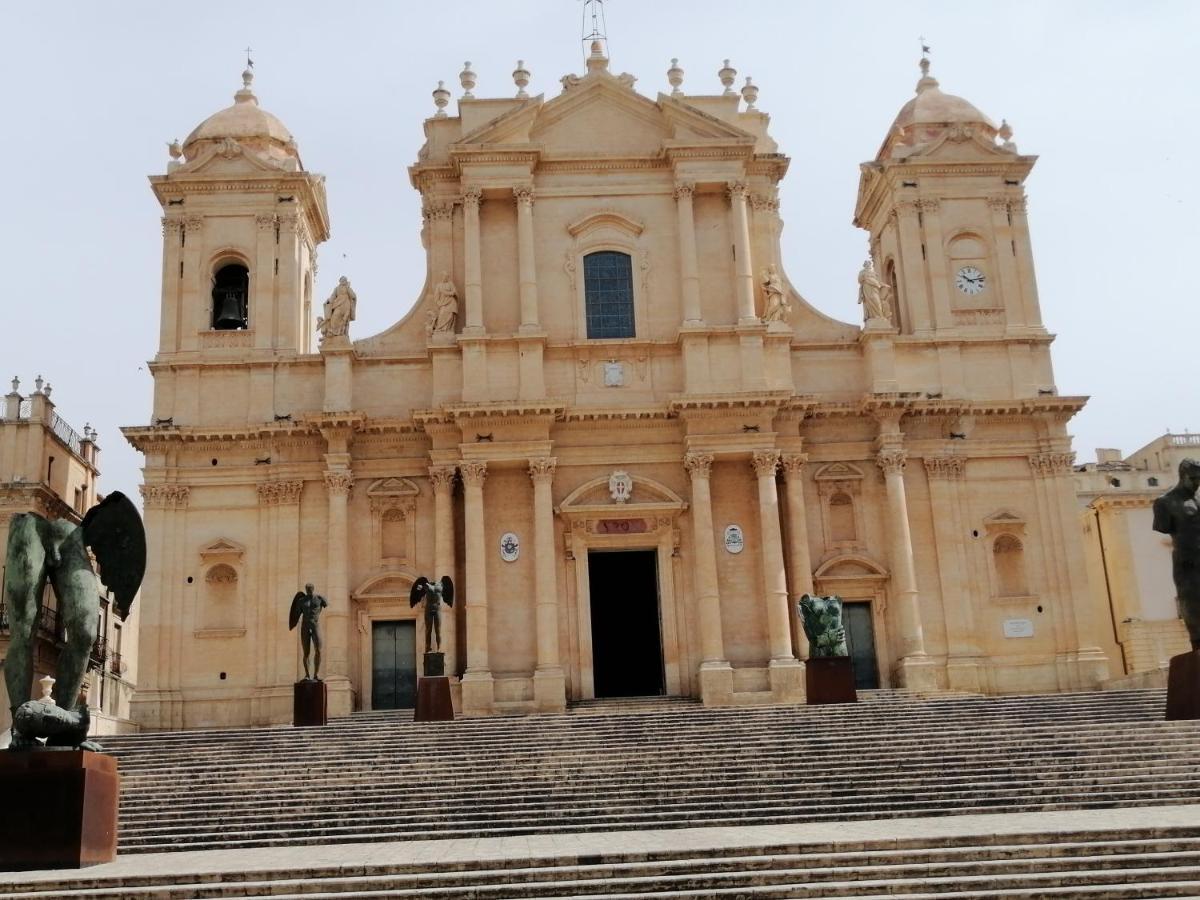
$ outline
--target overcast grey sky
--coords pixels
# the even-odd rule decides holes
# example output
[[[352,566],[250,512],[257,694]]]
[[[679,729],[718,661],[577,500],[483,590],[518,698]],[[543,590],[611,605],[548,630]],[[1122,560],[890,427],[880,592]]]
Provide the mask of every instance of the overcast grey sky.
[[[561,75],[582,71],[581,0],[413,3],[228,2],[156,3],[6,3],[0,6],[2,106],[0,252],[8,278],[0,338],[0,376],[21,375],[26,393],[39,372],[53,383],[60,413],[79,430],[87,421],[100,430],[102,489],[136,493],[141,458],[124,444],[117,427],[149,422],[151,382],[144,363],[156,352],[161,258],[160,213],[145,176],[166,171],[166,144],[232,101],[248,45],[254,47],[257,96],[296,136],[307,168],[326,174],[334,237],[320,251],[319,297],[348,274],[360,298],[356,338],[382,330],[409,310],[424,279],[418,195],[406,183],[439,78],[458,95],[458,73],[468,58],[480,76],[476,96],[509,95],[518,57],[534,73],[530,91],[556,96]],[[758,107],[772,115],[772,132],[793,163],[781,187],[785,268],[791,281],[819,310],[856,322],[856,275],[867,241],[851,224],[860,161],[871,159],[918,76],[919,34],[933,47],[933,70],[944,91],[965,97],[995,119],[1007,116],[1021,151],[1041,156],[1027,185],[1044,320],[1058,338],[1054,352],[1059,392],[1092,395],[1091,403],[1071,424],[1081,462],[1099,445],[1133,450],[1162,432],[1200,426],[1193,389],[1200,372],[1191,313],[1195,309],[1200,183],[1195,174],[1200,144],[1200,2],[863,2],[608,0],[607,19],[612,68],[634,74],[648,97],[668,88],[665,72],[674,56],[685,70],[684,92],[716,93],[723,58],[761,87]]]

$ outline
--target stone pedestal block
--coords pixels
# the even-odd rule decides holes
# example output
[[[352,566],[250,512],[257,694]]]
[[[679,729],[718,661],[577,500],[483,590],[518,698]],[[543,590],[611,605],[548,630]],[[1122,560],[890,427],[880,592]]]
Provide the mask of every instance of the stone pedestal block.
[[[46,751],[0,751],[0,797],[4,797],[0,825],[0,871],[82,867],[109,862],[116,858],[118,813],[119,777],[116,758],[105,754],[79,750]]]
[[[464,716],[490,715],[494,710],[494,680],[489,672],[475,672],[467,671],[460,680],[462,711]]]
[[[426,652],[423,656],[423,674],[427,677],[435,677],[445,675],[445,654],[441,652]]]
[[[814,657],[806,661],[805,666],[807,697],[807,703],[811,705],[822,704],[856,702],[857,698],[851,657]]]
[[[699,670],[700,693],[703,704],[708,707],[733,705],[733,669],[727,661],[702,663]]]
[[[539,712],[563,712],[566,708],[566,699],[565,676],[561,668],[539,670],[534,673],[534,697]]]
[[[419,678],[414,717],[414,721],[449,721],[455,719],[448,676],[427,676]]]
[[[1169,665],[1166,720],[1185,720],[1200,719],[1200,651],[1191,651],[1171,658]]]
[[[901,660],[896,669],[897,682],[899,686],[909,690],[922,691],[936,691],[941,690],[942,686],[939,682],[939,673],[943,668],[929,656],[909,656]]]
[[[796,659],[770,660],[768,672],[769,681],[773,702],[782,704],[805,702],[805,664]]]
[[[327,723],[328,713],[327,689],[324,681],[302,680],[294,684],[293,726],[322,726]]]

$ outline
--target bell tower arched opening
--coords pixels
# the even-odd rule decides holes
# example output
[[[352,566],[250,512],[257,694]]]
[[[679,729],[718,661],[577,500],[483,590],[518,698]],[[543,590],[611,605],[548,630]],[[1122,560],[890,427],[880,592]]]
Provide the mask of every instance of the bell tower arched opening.
[[[248,325],[248,308],[249,272],[246,266],[238,262],[231,261],[219,266],[213,277],[211,327],[215,330],[231,330],[246,329]]]

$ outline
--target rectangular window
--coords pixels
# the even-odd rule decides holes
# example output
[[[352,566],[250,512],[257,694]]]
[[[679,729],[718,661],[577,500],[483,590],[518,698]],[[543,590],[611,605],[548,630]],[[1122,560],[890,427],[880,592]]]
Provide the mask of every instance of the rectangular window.
[[[587,334],[588,339],[609,338],[631,338],[635,336],[634,322],[632,265],[630,255],[613,251],[601,251],[584,256],[585,307]]]

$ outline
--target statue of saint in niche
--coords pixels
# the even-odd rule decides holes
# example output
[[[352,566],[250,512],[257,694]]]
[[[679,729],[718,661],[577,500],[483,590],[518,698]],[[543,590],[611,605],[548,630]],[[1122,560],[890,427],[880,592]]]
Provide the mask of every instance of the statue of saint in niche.
[[[356,319],[356,309],[357,297],[346,276],[341,276],[337,285],[323,307],[323,316],[318,318],[317,329],[321,334],[321,342],[328,338],[346,336],[349,329],[349,323]]]
[[[443,271],[439,282],[435,287],[433,293],[434,308],[429,313],[428,328],[429,334],[454,334],[459,311],[459,305],[456,289],[447,271]]]
[[[873,259],[867,258],[858,276],[858,281],[860,286],[859,301],[863,306],[866,321],[876,320],[891,321],[890,302],[891,288],[879,280],[874,268]]]
[[[1200,502],[1197,498],[1197,490],[1200,486],[1200,461],[1188,458],[1180,462],[1178,484],[1154,501],[1152,526],[1155,531],[1172,536],[1172,555],[1173,573],[1180,610],[1188,631],[1193,650],[1200,650]]]
[[[775,265],[771,264],[763,273],[762,282],[765,298],[764,313],[762,319],[766,322],[785,321],[791,311],[791,307],[786,298],[786,293],[780,276]]]

